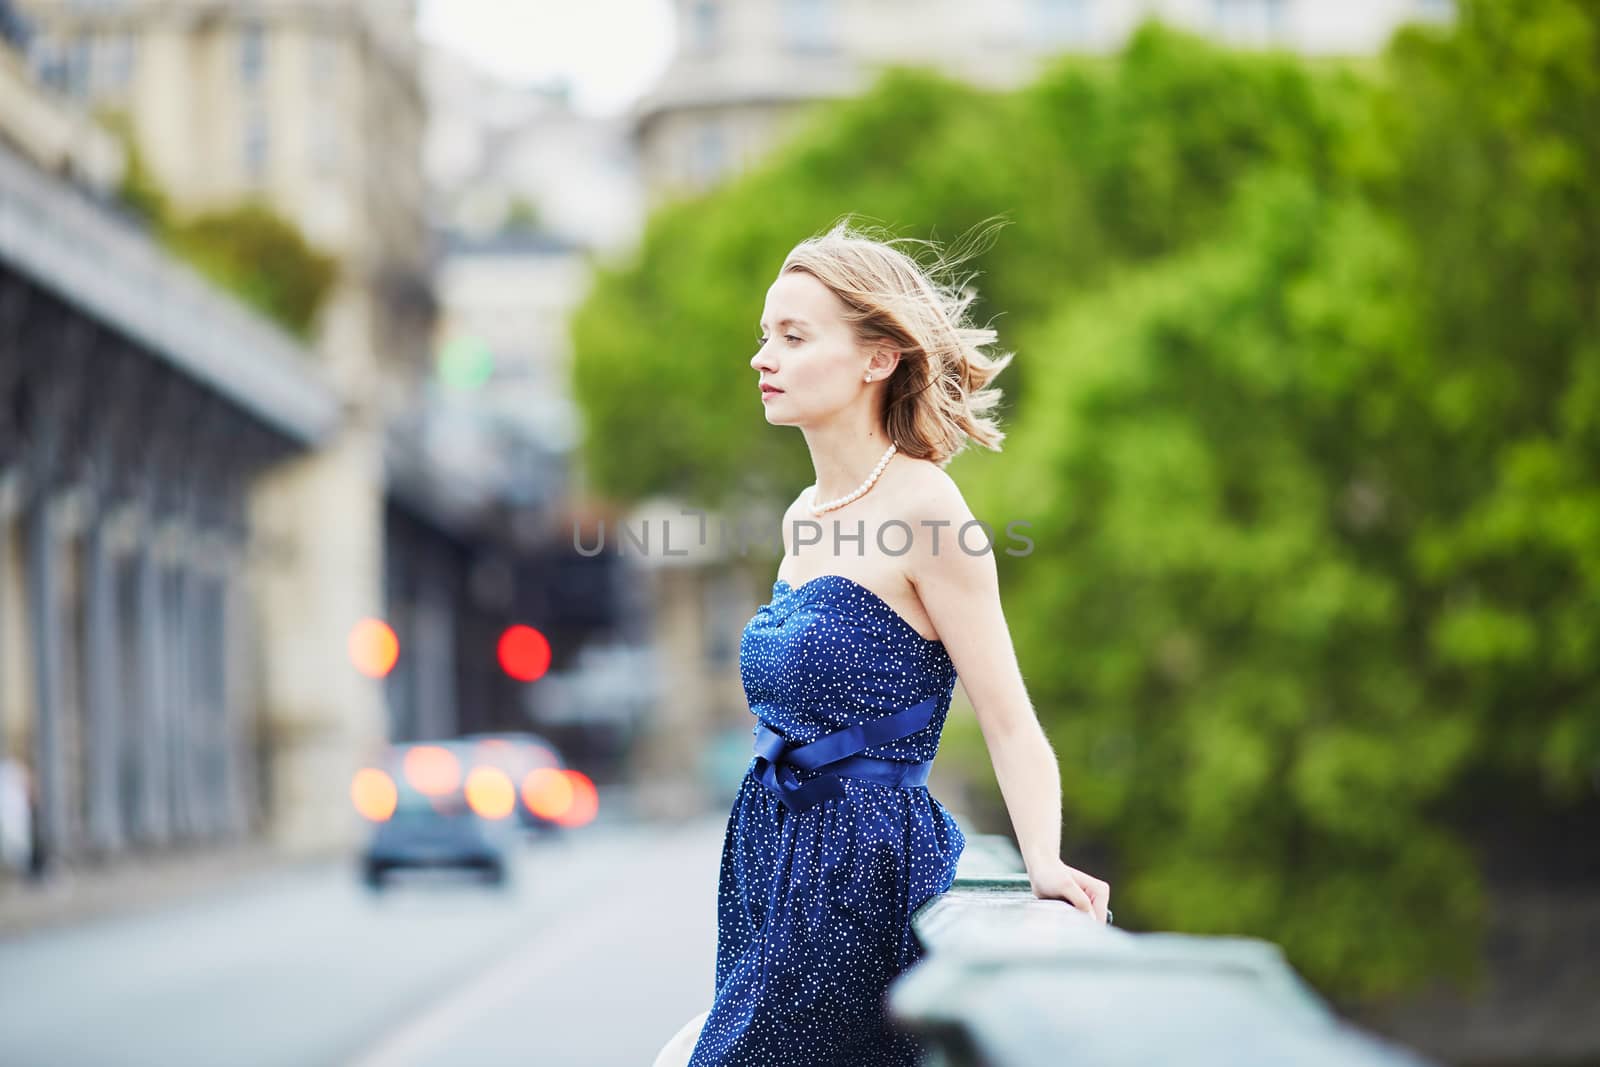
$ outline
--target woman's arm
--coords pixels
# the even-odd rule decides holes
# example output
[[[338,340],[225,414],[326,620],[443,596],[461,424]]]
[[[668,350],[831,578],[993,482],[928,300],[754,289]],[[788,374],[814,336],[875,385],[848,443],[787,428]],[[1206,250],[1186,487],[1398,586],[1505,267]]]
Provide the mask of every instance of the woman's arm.
[[[1104,923],[1109,902],[1109,885],[1062,862],[1060,855],[1062,793],[1058,761],[1028,696],[1001,605],[994,549],[986,546],[983,528],[972,525],[963,544],[957,534],[974,519],[956,485],[941,471],[933,471],[915,496],[914,550],[907,554],[908,573],[973,705],[1036,897],[1065,900]]]

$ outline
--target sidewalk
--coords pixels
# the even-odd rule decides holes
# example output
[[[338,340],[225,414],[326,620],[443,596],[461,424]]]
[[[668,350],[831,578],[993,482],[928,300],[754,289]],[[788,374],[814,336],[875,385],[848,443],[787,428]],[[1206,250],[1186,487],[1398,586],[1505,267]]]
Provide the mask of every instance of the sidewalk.
[[[234,885],[269,872],[334,861],[347,853],[289,853],[262,841],[175,846],[158,853],[137,853],[106,860],[79,860],[65,862],[36,882],[10,872],[0,875],[0,940],[77,922],[156,909]]]

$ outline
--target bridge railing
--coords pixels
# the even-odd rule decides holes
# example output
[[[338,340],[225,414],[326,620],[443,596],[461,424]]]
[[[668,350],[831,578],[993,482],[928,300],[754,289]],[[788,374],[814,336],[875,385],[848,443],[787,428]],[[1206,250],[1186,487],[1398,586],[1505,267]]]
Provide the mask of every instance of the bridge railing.
[[[1001,836],[968,834],[968,849],[951,890],[927,902],[913,915],[913,927],[928,954],[890,987],[889,1011],[896,1024],[918,1035],[930,1052],[929,1067],[1039,1067],[1168,1064],[1258,1067],[1357,1065],[1361,1067],[1418,1067],[1430,1061],[1340,1020],[1322,998],[1292,970],[1277,945],[1257,938],[1131,932],[1096,922],[1063,902],[1034,898],[1014,845]]]

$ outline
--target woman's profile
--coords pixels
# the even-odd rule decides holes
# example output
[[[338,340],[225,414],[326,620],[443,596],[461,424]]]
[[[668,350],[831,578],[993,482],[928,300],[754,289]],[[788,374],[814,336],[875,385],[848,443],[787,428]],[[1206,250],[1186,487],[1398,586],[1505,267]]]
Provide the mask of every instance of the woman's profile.
[[[768,602],[760,606],[741,636],[739,668],[755,723],[754,755],[729,813],[721,858],[714,1000],[657,1055],[656,1067],[886,1067],[918,1063],[918,1047],[886,1022],[883,1000],[891,982],[922,955],[909,918],[922,903],[950,887],[964,842],[960,828],[925,786],[958,675],[976,712],[1035,896],[1063,900],[1104,922],[1109,885],[1064,863],[1059,853],[1061,793],[1057,760],[1028,699],[1002,610],[993,551],[944,465],[970,441],[997,450],[1003,435],[989,415],[1000,395],[988,385],[1013,357],[983,352],[996,335],[966,322],[971,293],[959,293],[892,241],[842,223],[792,249],[767,293],[753,367],[768,423],[802,430],[817,478],[789,506],[783,520],[784,555]]]

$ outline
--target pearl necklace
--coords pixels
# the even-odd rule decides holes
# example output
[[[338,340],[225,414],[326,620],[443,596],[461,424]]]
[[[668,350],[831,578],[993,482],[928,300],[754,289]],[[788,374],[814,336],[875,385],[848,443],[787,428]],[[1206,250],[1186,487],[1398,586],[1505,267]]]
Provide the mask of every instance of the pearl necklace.
[[[852,492],[829,503],[818,505],[814,503],[816,487],[812,486],[811,497],[813,502],[807,502],[812,515],[819,515],[844,506],[864,495],[876,482],[896,450],[896,446],[892,441],[888,448],[861,486]]]

